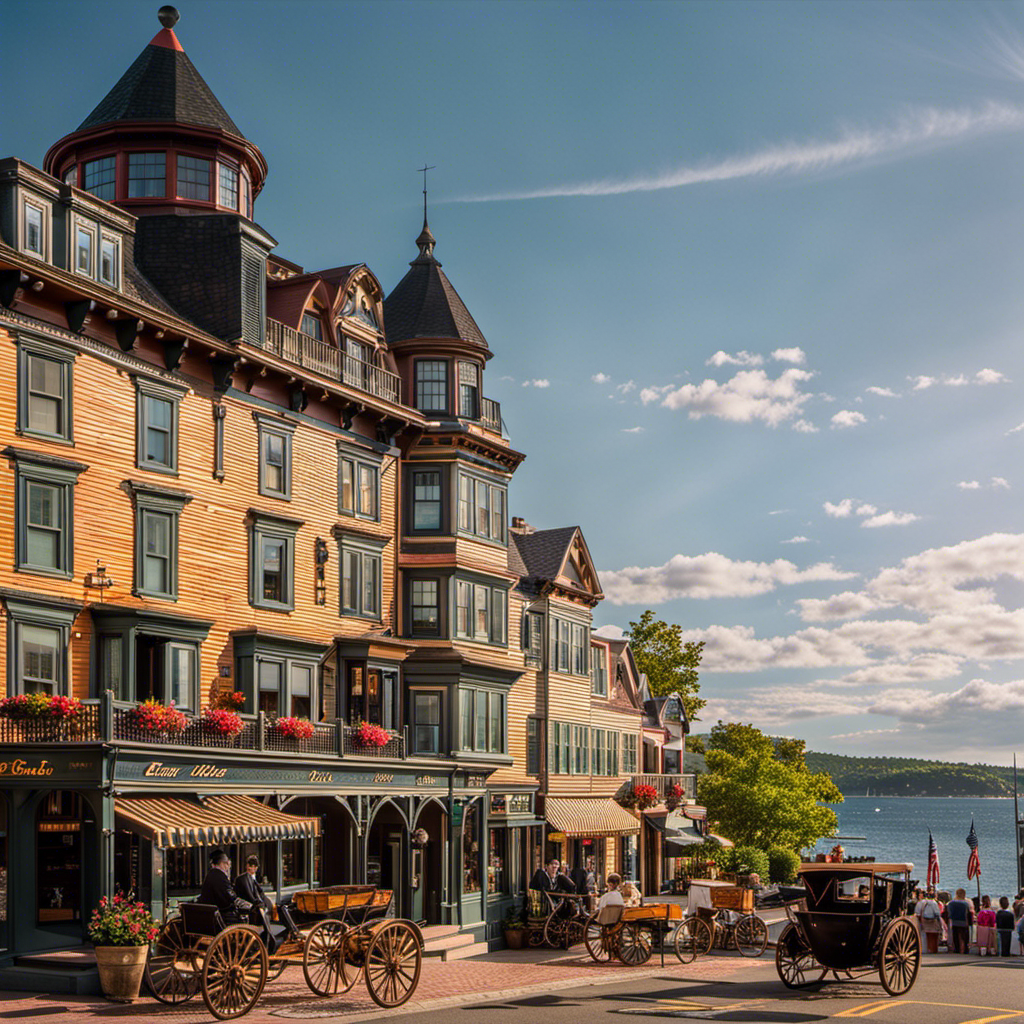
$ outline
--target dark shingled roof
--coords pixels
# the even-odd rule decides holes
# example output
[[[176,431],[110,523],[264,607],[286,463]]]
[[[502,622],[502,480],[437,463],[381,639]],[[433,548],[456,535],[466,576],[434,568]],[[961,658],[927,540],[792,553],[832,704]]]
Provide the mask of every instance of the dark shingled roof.
[[[476,344],[486,349],[487,343],[481,331],[458,294],[442,270],[440,262],[433,256],[434,239],[426,224],[416,243],[420,246],[420,254],[410,265],[409,271],[384,301],[385,334],[389,344],[419,338],[458,339]]]
[[[574,526],[540,531],[529,534],[510,533],[510,537],[526,570],[525,575],[547,580],[554,580],[558,575],[570,545],[579,527]],[[510,554],[509,567],[516,571]]]
[[[111,90],[79,127],[78,131],[117,121],[146,121],[173,122],[223,130],[239,137],[244,137],[217,99],[183,50],[150,43]]]

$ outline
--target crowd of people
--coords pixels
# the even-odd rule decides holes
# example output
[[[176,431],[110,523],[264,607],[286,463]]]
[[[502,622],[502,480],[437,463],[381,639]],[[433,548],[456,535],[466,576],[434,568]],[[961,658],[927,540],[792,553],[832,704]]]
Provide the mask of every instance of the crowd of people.
[[[968,899],[965,890],[960,887],[952,898],[946,891],[916,889],[908,911],[916,918],[926,953],[937,953],[941,944],[950,952],[965,954],[975,949],[980,956],[1017,956],[1024,954],[1024,888],[1012,902],[1008,896],[1000,896],[995,907],[990,896],[984,895],[977,899]]]
[[[587,901],[587,910],[593,909],[599,889],[599,880],[594,868],[593,858],[589,858],[585,864],[570,870],[568,863],[557,858],[552,858],[536,870],[530,881],[529,889],[539,893],[550,892],[555,894],[576,895],[585,897]],[[635,884],[629,881],[622,881],[620,876],[615,873],[616,889],[626,906],[636,906],[641,904],[641,895]],[[608,888],[611,889],[613,875],[609,875],[607,880]]]

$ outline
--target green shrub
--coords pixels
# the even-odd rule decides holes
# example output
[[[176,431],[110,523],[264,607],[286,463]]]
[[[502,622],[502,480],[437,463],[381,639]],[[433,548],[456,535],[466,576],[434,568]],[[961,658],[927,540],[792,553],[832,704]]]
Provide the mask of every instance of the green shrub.
[[[738,874],[757,873],[764,880],[768,877],[769,867],[769,862],[767,854],[758,848],[751,846],[737,846],[733,852],[733,870]]]
[[[769,878],[772,883],[781,884],[790,884],[795,881],[801,860],[799,855],[792,850],[781,847],[773,847],[768,852]]]

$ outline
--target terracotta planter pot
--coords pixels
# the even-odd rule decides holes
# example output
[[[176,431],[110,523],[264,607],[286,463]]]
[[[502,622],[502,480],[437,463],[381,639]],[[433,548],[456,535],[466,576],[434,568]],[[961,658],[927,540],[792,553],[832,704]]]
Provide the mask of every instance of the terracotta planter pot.
[[[504,936],[507,947],[511,949],[523,949],[525,944],[527,935],[527,929],[518,929],[516,930],[504,930]]]
[[[148,945],[141,946],[98,946],[94,948],[103,993],[108,1000],[119,1002],[133,1002],[139,995],[149,949]]]

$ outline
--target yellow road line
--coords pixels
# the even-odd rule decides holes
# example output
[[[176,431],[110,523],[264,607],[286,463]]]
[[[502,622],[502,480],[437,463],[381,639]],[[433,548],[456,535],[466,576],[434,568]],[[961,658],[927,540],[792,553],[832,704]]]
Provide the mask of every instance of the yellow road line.
[[[994,1021],[1003,1020],[1018,1016],[1024,1016],[1024,1010],[1014,1010],[996,1007],[917,1000],[884,1000],[859,1005],[834,1014],[835,1017],[865,1017],[879,1012],[889,1007],[893,1008],[908,1005],[922,1005],[949,1008],[996,1011],[996,1015],[959,1022],[961,1024],[989,1024]]]
[[[990,1024],[995,1021],[1004,1020],[1014,1017],[1024,1015],[1024,1011],[1010,1011],[1012,1012],[1002,1013],[992,1016],[981,1018],[976,1018],[969,1021],[960,1022],[962,1024]]]

